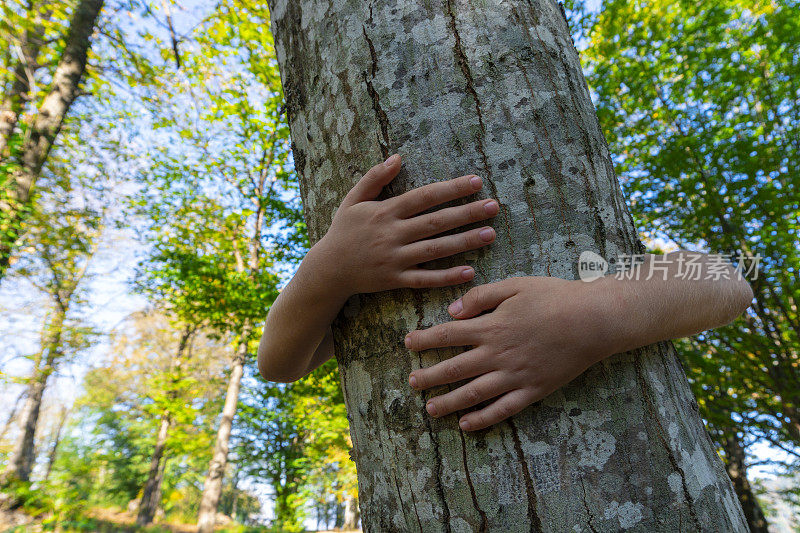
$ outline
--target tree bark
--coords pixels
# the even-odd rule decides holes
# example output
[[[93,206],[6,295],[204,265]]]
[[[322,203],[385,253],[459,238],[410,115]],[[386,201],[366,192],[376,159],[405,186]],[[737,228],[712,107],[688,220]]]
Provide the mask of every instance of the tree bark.
[[[728,474],[731,479],[748,524],[751,533],[769,533],[768,524],[763,512],[747,478],[744,449],[735,428],[729,428],[720,436],[725,454],[724,461]]]
[[[30,127],[22,149],[19,168],[12,171],[9,190],[0,200],[0,280],[4,274],[20,233],[20,227],[27,209],[33,188],[71,105],[77,96],[80,82],[85,70],[91,35],[103,4],[103,0],[81,0],[75,8],[66,39],[65,47],[54,74],[51,89],[44,99]]]
[[[232,364],[222,417],[218,431],[215,447],[204,486],[198,517],[198,533],[213,533],[217,510],[222,491],[222,484],[227,462],[232,425],[236,412],[240,388],[247,352],[248,339],[252,331],[252,325],[248,323],[243,328],[240,341]]]
[[[43,481],[45,483],[47,482],[51,474],[53,466],[57,457],[58,449],[60,444],[63,427],[68,417],[69,411],[67,407],[62,407],[61,413],[56,430],[52,445],[49,453],[47,465]]]
[[[343,530],[349,531],[357,529],[359,521],[360,515],[357,498],[349,497],[345,501],[344,519]]]
[[[498,236],[490,250],[468,254],[480,284],[520,275],[548,275],[575,280],[579,253],[589,249],[607,258],[644,252],[619,187],[562,10],[553,0],[375,0],[369,3],[335,0],[269,0],[272,23],[305,212],[312,242],[324,235],[343,196],[365,170],[395,151],[404,155],[404,168],[386,193],[392,196],[430,182],[478,172],[502,206],[495,223]],[[402,290],[351,297],[334,325],[334,337],[358,469],[362,522],[365,531],[724,531],[748,530],[733,487],[704,427],[672,344],[662,343],[612,357],[596,365],[568,385],[504,423],[477,433],[460,432],[456,414],[433,420],[423,410],[428,394],[415,393],[407,384],[408,372],[453,356],[456,350],[433,350],[417,355],[406,350],[402,340],[408,331],[447,321],[446,306],[465,291],[464,287],[430,290]],[[436,262],[437,267],[463,263],[462,257]]]
[[[14,132],[20,116],[24,109],[26,103],[30,97],[29,93],[31,85],[32,77],[37,69],[37,61],[44,34],[43,22],[50,18],[51,11],[47,10],[42,15],[32,13],[33,9],[29,9],[28,13],[37,18],[37,22],[33,28],[24,32],[18,50],[18,57],[11,75],[13,80],[9,93],[3,95],[3,104],[0,110],[0,163],[6,158],[6,149]]]
[[[40,413],[43,395],[47,384],[48,379],[54,370],[54,365],[60,354],[62,335],[68,307],[56,305],[54,315],[48,327],[47,340],[35,363],[33,372],[29,382],[26,395],[27,397],[21,419],[21,433],[13,449],[3,477],[6,481],[12,477],[25,482],[29,481],[35,458],[35,450],[34,441]]]
[[[142,497],[138,506],[137,525],[145,526],[151,523],[160,502],[162,476],[162,459],[164,455],[171,419],[169,412],[162,415],[159,430],[151,461],[148,477],[143,490]]]
[[[138,509],[137,520],[137,525],[144,526],[152,522],[160,502],[161,494],[161,486],[163,479],[163,463],[167,462],[164,456],[169,431],[172,421],[172,416],[168,409],[161,416],[160,426],[151,460],[151,464]],[[181,336],[176,353],[170,364],[170,371],[174,371],[176,367],[180,368],[184,354],[189,340],[194,331],[194,327],[186,325]],[[174,400],[175,395],[174,391],[167,391],[168,399]]]

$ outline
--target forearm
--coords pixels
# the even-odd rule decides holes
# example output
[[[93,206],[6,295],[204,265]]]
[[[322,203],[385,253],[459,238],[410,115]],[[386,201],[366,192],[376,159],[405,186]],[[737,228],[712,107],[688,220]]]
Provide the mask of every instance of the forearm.
[[[329,338],[330,325],[350,294],[336,278],[334,271],[327,266],[335,264],[322,245],[315,245],[302,261],[294,277],[281,292],[268,313],[258,352],[259,370],[264,378],[274,381],[293,381],[302,377],[329,358],[332,352],[328,353],[332,345]]]
[[[727,272],[727,279],[705,279],[710,263],[708,255],[680,251],[663,256],[669,263],[658,263],[666,269],[651,273],[650,267],[654,256],[648,255],[643,263],[635,267],[630,279],[618,279],[610,275],[592,283],[592,290],[608,303],[598,312],[607,313],[608,338],[611,339],[613,353],[618,353],[663,340],[685,337],[729,323],[746,309],[754,296],[749,285],[731,266]],[[700,279],[686,279],[681,270],[680,258],[686,259],[693,255],[698,257],[703,270]]]

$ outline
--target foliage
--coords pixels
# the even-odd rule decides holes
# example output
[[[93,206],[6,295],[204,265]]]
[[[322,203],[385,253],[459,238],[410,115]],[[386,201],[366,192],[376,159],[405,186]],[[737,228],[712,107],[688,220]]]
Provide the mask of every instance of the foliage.
[[[679,0],[626,1],[609,0],[595,18],[584,54],[600,120],[642,233],[646,238],[688,248],[761,259],[758,277],[751,282],[756,295],[753,307],[737,322],[681,343],[688,373],[703,414],[712,432],[745,430],[749,443],[765,440],[795,455],[800,439],[800,395],[800,331],[797,310],[800,255],[798,202],[800,119],[797,108],[800,40],[800,5],[792,0],[748,2],[725,0],[698,3]]]

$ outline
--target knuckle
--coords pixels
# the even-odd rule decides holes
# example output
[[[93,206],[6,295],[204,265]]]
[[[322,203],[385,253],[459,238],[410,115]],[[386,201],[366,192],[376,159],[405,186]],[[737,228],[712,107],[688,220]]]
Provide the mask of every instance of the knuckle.
[[[434,333],[437,341],[445,346],[448,345],[450,339],[450,335],[449,331],[445,328],[437,328]]]
[[[513,405],[509,404],[505,404],[498,407],[498,415],[504,419],[509,417],[515,414],[516,410]]]
[[[479,390],[474,387],[468,387],[465,392],[466,399],[472,404],[478,403],[481,399],[481,395]]]
[[[436,242],[429,242],[425,244],[424,249],[426,256],[432,257],[440,255],[442,248],[440,244]]]
[[[431,186],[425,186],[419,190],[419,198],[422,204],[427,205],[435,204],[436,196],[435,192]]]
[[[423,278],[419,275],[410,275],[407,283],[408,287],[418,289],[423,288],[424,284]]]
[[[447,378],[454,380],[460,378],[463,374],[463,370],[462,365],[456,362],[451,362],[445,367],[444,372]]]
[[[437,231],[444,226],[444,218],[439,214],[433,214],[428,217],[427,224],[429,230]]]
[[[371,222],[374,224],[382,224],[386,222],[389,218],[389,214],[386,209],[382,207],[377,207],[373,212],[371,218]]]
[[[473,203],[470,208],[469,212],[470,216],[470,220],[474,220],[475,221],[484,219],[486,216],[485,211],[481,204]]]
[[[469,305],[471,306],[478,305],[482,298],[484,290],[481,286],[471,288],[464,296],[462,300],[465,306]]]

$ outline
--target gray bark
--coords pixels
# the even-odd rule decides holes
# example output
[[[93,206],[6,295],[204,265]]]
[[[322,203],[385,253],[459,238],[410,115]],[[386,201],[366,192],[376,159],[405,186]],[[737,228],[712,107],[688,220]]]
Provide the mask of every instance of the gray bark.
[[[144,486],[137,514],[137,525],[144,526],[152,522],[159,505],[161,497],[164,466],[167,460],[164,456],[170,427],[172,422],[172,415],[167,409],[162,415],[159,430],[153,452],[147,480]],[[180,369],[185,351],[189,340],[194,331],[194,327],[188,326],[184,328],[179,342],[176,354],[170,364],[170,371],[174,371],[176,368]],[[175,394],[173,389],[166,393],[170,400],[175,400]],[[171,383],[174,388],[175,384],[173,380]]]
[[[61,440],[63,427],[68,417],[69,411],[68,407],[62,407],[62,408],[58,423],[48,457],[48,461],[43,480],[44,484],[47,482],[51,474],[53,466],[57,457],[58,450]]]
[[[347,497],[345,501],[344,519],[343,528],[345,531],[355,530],[358,526],[360,518],[360,513],[357,499],[352,497]]]
[[[43,396],[49,377],[55,369],[56,362],[61,355],[63,327],[69,307],[65,305],[55,305],[54,314],[46,331],[46,336],[41,351],[37,356],[32,374],[27,388],[26,399],[20,422],[21,432],[11,453],[6,469],[3,474],[3,479],[15,478],[21,481],[29,481],[35,458],[35,435],[38,425]],[[64,300],[69,302],[69,297]]]
[[[480,284],[520,275],[547,275],[575,279],[578,254],[588,249],[608,258],[643,251],[619,188],[564,16],[553,0],[375,0],[368,3],[349,0],[269,0],[273,30],[291,130],[294,156],[312,242],[323,236],[341,199],[363,172],[394,151],[404,156],[404,169],[386,193],[392,196],[427,183],[476,172],[488,183],[486,194],[499,199],[502,208],[495,222],[498,236],[490,250],[467,254]],[[606,359],[566,386],[506,422],[476,434],[459,431],[456,414],[434,420],[425,414],[425,395],[408,388],[408,372],[452,356],[456,350],[433,350],[417,355],[403,348],[405,333],[448,320],[446,305],[465,291],[464,287],[419,291],[401,290],[351,298],[333,328],[358,472],[363,527],[367,531],[713,531],[747,531],[747,525],[726,472],[699,417],[696,404],[671,343],[662,343]],[[462,264],[464,256],[437,262],[436,266]]]
[[[253,327],[247,323],[242,332],[241,340],[235,354],[231,369],[224,407],[213,454],[205,482],[198,515],[198,533],[213,533],[216,515],[222,491],[222,485],[228,457],[230,436],[237,407],[241,381],[244,370],[244,365],[247,355],[247,343]]]
[[[68,111],[78,94],[80,81],[85,71],[91,36],[103,4],[103,0],[81,0],[75,8],[66,39],[65,48],[54,73],[51,86],[30,126],[20,157],[20,168],[13,171],[7,197],[0,198],[0,279],[2,279],[19,235],[20,227],[30,200],[33,188],[61,127]]]

